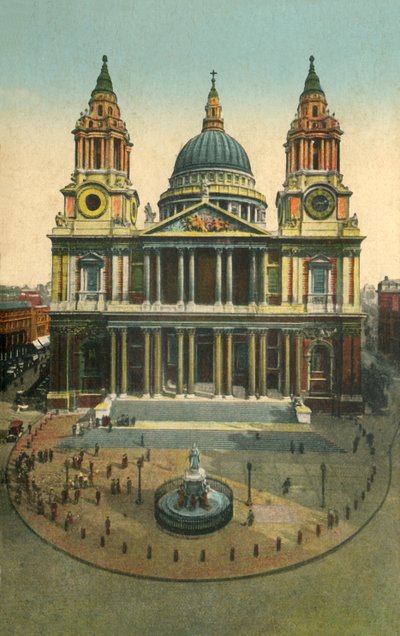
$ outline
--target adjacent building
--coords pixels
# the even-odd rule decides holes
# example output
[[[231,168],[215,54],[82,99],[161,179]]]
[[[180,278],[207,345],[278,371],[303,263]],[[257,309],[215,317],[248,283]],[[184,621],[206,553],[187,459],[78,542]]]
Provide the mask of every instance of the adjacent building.
[[[214,71],[200,132],[185,144],[177,157],[168,188],[159,198],[159,220],[148,205],[144,230],[136,228],[139,199],[130,177],[131,140],[123,120],[104,56],[102,68],[89,102],[89,109],[80,116],[74,128],[75,164],[71,181],[62,191],[65,203],[52,232],[52,278],[51,329],[52,351],[50,405],[62,408],[93,406],[107,393],[114,399],[135,395],[151,400],[162,395],[185,399],[199,394],[214,399],[265,400],[299,395],[314,409],[332,412],[355,412],[361,409],[360,345],[362,316],[360,307],[359,272],[361,237],[357,216],[350,211],[351,194],[340,171],[341,131],[338,120],[331,114],[312,59],[295,117],[288,130],[282,162],[285,181],[276,199],[279,228],[274,234],[266,230],[267,199],[258,191],[246,149],[226,131]]]
[[[388,356],[395,365],[400,365],[400,279],[390,279],[386,276],[378,285],[378,350],[382,353]]]

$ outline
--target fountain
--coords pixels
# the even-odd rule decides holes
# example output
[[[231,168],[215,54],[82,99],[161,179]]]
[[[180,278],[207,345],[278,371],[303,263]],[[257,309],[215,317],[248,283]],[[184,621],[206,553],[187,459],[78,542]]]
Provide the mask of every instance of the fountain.
[[[218,479],[207,477],[204,469],[200,467],[200,451],[194,443],[189,453],[189,468],[181,478],[166,482],[159,487],[155,494],[155,517],[159,525],[163,528],[177,534],[196,535],[209,533],[224,527],[233,517],[233,494],[231,488]]]

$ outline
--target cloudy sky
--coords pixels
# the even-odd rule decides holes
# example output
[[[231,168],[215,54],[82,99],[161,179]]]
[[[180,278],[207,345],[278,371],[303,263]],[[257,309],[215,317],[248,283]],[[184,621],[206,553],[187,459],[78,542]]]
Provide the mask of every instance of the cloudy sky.
[[[357,212],[362,233],[367,236],[362,253],[362,282],[376,283],[385,275],[400,278],[400,166],[399,85],[400,67],[399,0],[245,0],[88,0],[15,0],[2,4],[0,31],[0,145],[1,284],[33,284],[50,279],[50,242],[46,237],[53,225],[55,213],[63,207],[60,189],[68,183],[73,166],[73,138],[70,132],[87,103],[99,73],[103,53],[108,55],[110,72],[122,112],[133,141],[132,170],[134,185],[140,194],[142,215],[147,200],[155,209],[160,193],[165,190],[177,155],[183,144],[200,130],[213,67],[218,72],[217,85],[222,102],[226,131],[240,141],[249,155],[258,190],[265,194],[269,204],[267,229],[276,229],[275,195],[284,180],[284,141],[307,75],[309,54],[315,55],[315,65],[330,106],[345,133],[342,138],[342,169],[345,183],[353,191],[352,212]]]

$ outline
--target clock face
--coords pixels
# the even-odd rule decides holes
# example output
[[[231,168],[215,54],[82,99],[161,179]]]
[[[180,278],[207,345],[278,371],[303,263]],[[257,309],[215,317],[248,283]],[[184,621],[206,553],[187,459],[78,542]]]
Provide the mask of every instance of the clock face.
[[[335,207],[335,196],[328,190],[320,188],[311,191],[305,198],[305,208],[308,215],[317,220],[326,219],[331,215]]]
[[[103,191],[97,188],[87,188],[79,194],[78,201],[79,209],[84,216],[88,218],[97,218],[103,214],[107,205],[107,199]]]

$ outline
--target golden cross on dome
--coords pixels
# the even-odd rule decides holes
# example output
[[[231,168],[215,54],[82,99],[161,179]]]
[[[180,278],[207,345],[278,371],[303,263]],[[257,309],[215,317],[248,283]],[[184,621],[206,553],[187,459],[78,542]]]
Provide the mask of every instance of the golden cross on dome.
[[[212,72],[209,73],[212,75],[212,82],[214,86],[215,83],[215,75],[218,74],[214,69]]]

